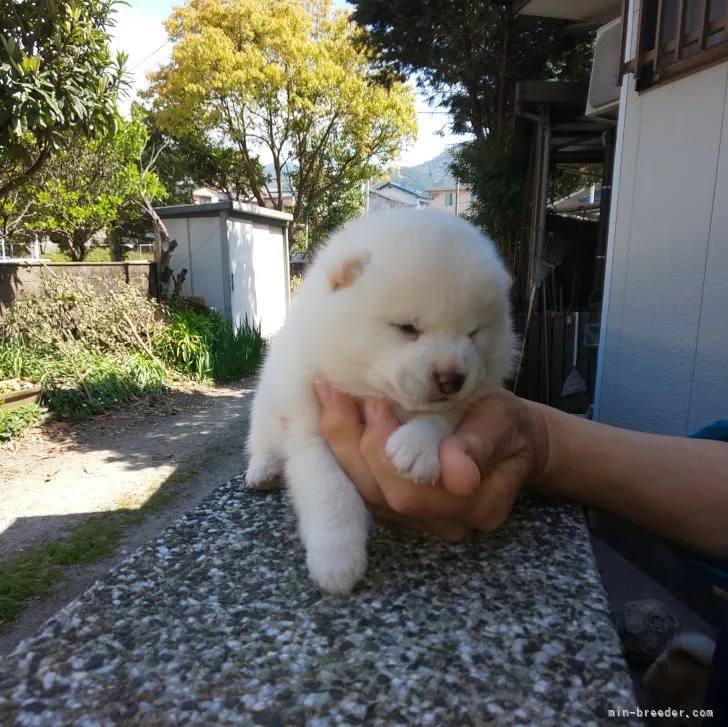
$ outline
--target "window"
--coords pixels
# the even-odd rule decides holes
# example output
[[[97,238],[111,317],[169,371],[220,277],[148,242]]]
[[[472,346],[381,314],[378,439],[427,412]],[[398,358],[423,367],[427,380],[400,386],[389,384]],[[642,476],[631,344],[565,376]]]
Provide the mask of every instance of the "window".
[[[659,83],[665,82],[728,58],[728,38],[726,32],[728,17],[728,0],[642,0],[640,12],[637,56],[625,70],[634,70],[638,91],[643,91]]]
[[[454,203],[454,194],[452,193],[447,193],[445,196],[445,205],[448,206],[452,206]]]
[[[207,204],[212,203],[212,197],[208,196],[199,196],[197,198],[198,200],[198,204]]]

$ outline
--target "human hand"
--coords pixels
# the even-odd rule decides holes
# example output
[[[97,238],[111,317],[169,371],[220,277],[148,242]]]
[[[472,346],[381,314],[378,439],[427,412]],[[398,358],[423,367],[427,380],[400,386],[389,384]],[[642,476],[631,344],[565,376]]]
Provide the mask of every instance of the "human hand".
[[[378,518],[407,522],[447,540],[461,540],[473,529],[489,532],[497,529],[507,517],[523,485],[538,480],[544,468],[548,452],[548,439],[545,421],[538,408],[506,391],[497,392],[477,402],[466,414],[455,433],[440,444],[440,482],[433,486],[417,483],[398,474],[385,455],[385,445],[392,433],[401,425],[387,402],[371,399],[363,401],[363,416],[356,401],[320,380],[313,385],[321,408],[320,430],[333,454]]]

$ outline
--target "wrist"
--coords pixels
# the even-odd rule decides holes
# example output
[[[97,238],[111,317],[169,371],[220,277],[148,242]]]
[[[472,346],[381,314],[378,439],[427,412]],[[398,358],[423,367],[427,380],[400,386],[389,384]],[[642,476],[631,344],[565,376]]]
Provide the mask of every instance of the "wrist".
[[[530,489],[547,493],[550,485],[557,476],[562,458],[559,433],[561,426],[562,413],[548,406],[528,401],[527,405],[531,422],[532,438],[534,450],[534,461],[533,474],[526,484]]]

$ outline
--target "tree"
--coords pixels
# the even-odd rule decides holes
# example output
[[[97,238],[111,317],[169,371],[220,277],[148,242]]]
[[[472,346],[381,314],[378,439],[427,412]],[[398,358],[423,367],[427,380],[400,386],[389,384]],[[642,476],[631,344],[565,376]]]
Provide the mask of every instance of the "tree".
[[[166,26],[174,45],[171,62],[152,76],[151,95],[160,127],[177,136],[190,137],[190,131],[203,127],[208,140],[220,140],[235,147],[253,198],[259,205],[283,209],[286,169],[294,170],[289,177],[295,197],[294,228],[314,213],[327,197],[354,179],[372,177],[399,155],[404,144],[415,137],[416,127],[413,93],[399,80],[386,85],[377,81],[372,72],[372,55],[358,40],[362,34],[343,11],[332,12],[330,0],[273,0],[265,4],[255,0],[191,0],[174,11]],[[263,152],[272,159],[272,179],[259,178],[259,155]]]
[[[203,128],[191,132],[187,131],[184,136],[176,136],[161,129],[155,115],[149,110],[141,106],[134,105],[134,109],[143,119],[149,135],[149,141],[143,154],[145,163],[156,154],[155,170],[166,190],[164,201],[168,204],[183,204],[190,203],[193,190],[200,186],[207,186],[225,193],[230,198],[243,200],[252,199],[252,193],[242,154],[235,147],[208,139]],[[257,159],[252,159],[251,165],[256,183],[263,185],[265,180],[264,169]]]
[[[115,132],[89,140],[80,132],[72,132],[61,148],[47,163],[34,201],[35,215],[31,227],[59,240],[61,247],[69,253],[74,261],[83,261],[93,238],[102,232],[140,216],[142,200],[158,198],[165,192],[156,174],[140,165],[140,161],[148,136],[141,119],[136,115],[129,121],[121,120]]]
[[[108,29],[112,24],[115,0],[25,0],[19,3],[6,0],[0,4],[0,201],[24,184],[40,170],[71,129],[77,134],[90,135],[113,131],[117,122],[116,102],[119,91],[124,84],[124,53],[111,58]]]
[[[519,123],[516,113],[516,83],[522,80],[588,80],[592,35],[586,31],[575,32],[563,21],[513,15],[512,3],[470,0],[454,3],[449,0],[351,0],[355,8],[353,19],[369,32],[363,37],[379,61],[378,70],[383,79],[395,79],[414,74],[423,91],[451,113],[454,132],[474,134],[474,143],[461,145],[455,153],[454,174],[473,189],[475,200],[472,218],[498,242],[507,259],[515,266],[531,136],[528,124]]]
[[[321,244],[334,232],[351,219],[362,214],[366,203],[363,185],[357,183],[348,185],[331,192],[312,213],[311,217],[302,221],[297,233],[295,243],[297,249],[302,250],[314,249]]]

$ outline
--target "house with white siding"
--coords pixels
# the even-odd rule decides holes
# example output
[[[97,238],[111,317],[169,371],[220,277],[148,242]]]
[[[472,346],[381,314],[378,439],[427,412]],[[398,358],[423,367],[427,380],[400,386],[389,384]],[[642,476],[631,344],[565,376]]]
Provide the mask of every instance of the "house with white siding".
[[[393,209],[405,207],[410,207],[419,208],[425,206],[429,203],[429,196],[396,183],[387,181],[369,189],[367,211],[372,212],[379,210]]]
[[[608,424],[684,436],[715,420],[728,417],[728,179],[728,1],[717,0],[514,0],[515,11],[527,15],[563,19],[597,29],[591,84],[579,121],[601,124],[600,139],[611,140],[606,164],[612,168],[601,195],[602,215],[606,216],[601,278],[603,289],[593,417]]]

